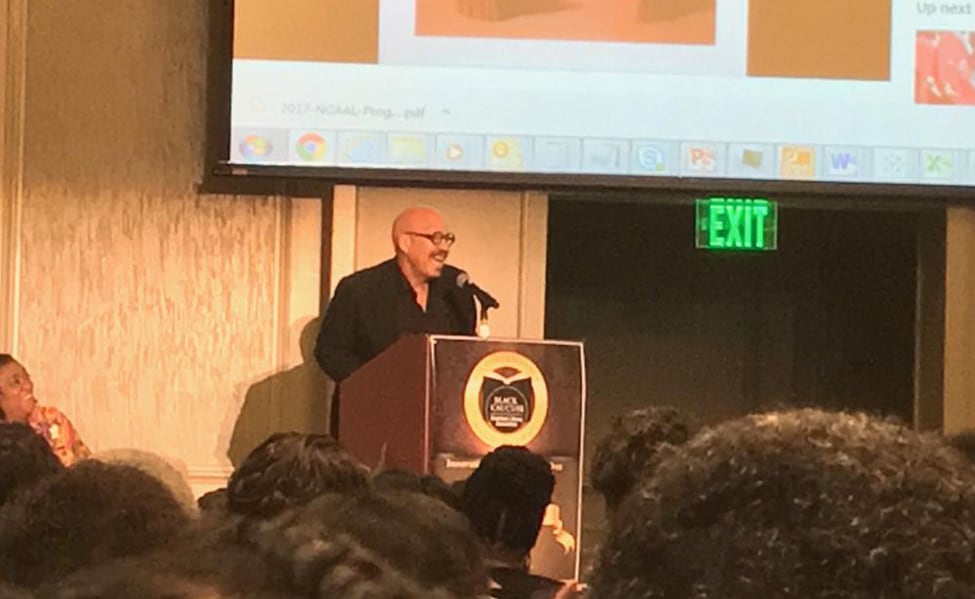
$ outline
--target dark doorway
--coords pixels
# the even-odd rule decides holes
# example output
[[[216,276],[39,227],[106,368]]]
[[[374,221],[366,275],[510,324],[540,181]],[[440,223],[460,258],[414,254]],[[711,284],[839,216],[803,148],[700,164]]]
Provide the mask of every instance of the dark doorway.
[[[587,459],[595,442],[607,433],[612,416],[646,404],[674,405],[698,424],[707,424],[761,410],[780,407],[809,406],[866,411],[911,421],[913,415],[917,244],[919,217],[917,213],[779,207],[779,250],[759,253],[720,253],[695,249],[693,203],[609,202],[593,198],[551,196],[549,214],[546,337],[556,339],[583,339],[586,343],[588,379]],[[601,526],[598,502],[586,501],[588,533]]]

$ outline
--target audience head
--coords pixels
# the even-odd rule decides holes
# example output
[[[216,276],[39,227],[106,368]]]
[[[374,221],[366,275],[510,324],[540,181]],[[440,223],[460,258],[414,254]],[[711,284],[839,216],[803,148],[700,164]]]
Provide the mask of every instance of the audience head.
[[[462,502],[462,500],[467,479],[460,479],[456,480],[449,484],[449,487],[452,493],[457,497],[460,502]]]
[[[33,384],[29,375],[24,367],[9,354],[0,354],[0,419],[7,422],[19,422],[26,423],[37,403],[33,393]]]
[[[958,598],[975,596],[975,476],[959,454],[937,436],[917,434],[910,429],[860,415],[801,410],[746,417],[706,430],[662,458],[653,475],[623,502],[601,553],[590,599],[629,599],[639,597],[662,599],[737,599],[769,597],[877,599],[899,597]]]
[[[482,548],[463,515],[441,502],[420,493],[399,491],[373,491],[355,496],[334,494],[322,496],[306,506],[289,511],[263,525],[254,534],[259,547],[293,575],[293,584],[300,593],[319,588],[318,597],[452,597],[458,599],[472,599],[486,592],[486,575]]]
[[[95,566],[79,570],[69,576],[48,582],[34,590],[38,597],[48,599],[102,599],[107,598],[130,599],[246,599],[283,599],[294,596],[270,580],[264,558],[256,553],[253,548],[238,542],[237,532],[231,521],[238,519],[226,519],[227,526],[203,526],[198,523],[187,528],[185,533],[155,550],[131,557],[107,561]]]
[[[462,502],[464,512],[470,520],[479,536],[487,543],[495,557],[509,556],[513,559],[523,560],[534,546],[553,492],[555,481],[549,462],[543,457],[533,453],[524,447],[502,446],[487,454],[465,483]]]
[[[195,526],[184,536],[151,553],[130,559],[102,564],[40,589],[42,596],[69,599],[88,597],[172,597],[164,593],[169,585],[173,593],[207,592],[174,596],[255,599],[261,598],[318,597],[323,599],[385,597],[408,599],[472,599],[485,589],[482,552],[464,517],[441,503],[416,492],[383,493],[369,490],[356,494],[325,494],[308,504],[286,510],[274,518],[256,521],[236,516]]]
[[[140,566],[129,568],[113,563],[114,568],[88,570],[39,590],[38,597],[49,599],[286,599],[290,596],[279,593],[267,594],[252,589],[243,595],[228,590],[210,582],[167,572],[157,572],[147,567]]]
[[[676,408],[666,407],[648,407],[635,410],[614,419],[610,434],[597,445],[590,470],[592,485],[603,497],[609,511],[614,511],[639,480],[651,473],[660,448],[665,445],[677,446],[686,442],[689,436],[689,429]]]
[[[459,511],[461,510],[460,497],[445,481],[434,475],[419,475],[402,469],[386,469],[375,474],[372,479],[373,487],[380,491],[402,491],[420,493],[442,501],[447,505]]]
[[[5,599],[33,599],[34,595],[29,591],[0,581],[0,598]]]
[[[949,444],[964,455],[969,461],[975,464],[975,429],[969,429],[948,437]]]
[[[46,440],[27,425],[19,423],[0,423],[0,505],[4,504],[18,490],[28,487],[35,482],[61,471],[64,467],[54,454]]]
[[[252,451],[231,476],[227,488],[227,507],[230,512],[256,518],[272,517],[287,508],[304,504],[326,492],[358,492],[368,487],[368,470],[350,454],[333,438],[326,434],[275,433]]]
[[[200,512],[205,515],[212,515],[221,517],[227,514],[227,489],[223,487],[205,493],[197,499],[197,506]]]
[[[0,571],[9,582],[31,587],[110,558],[141,553],[169,541],[188,523],[188,517],[162,482],[134,467],[108,464],[88,460],[40,481],[0,508]]]
[[[98,452],[93,458],[104,463],[124,464],[136,467],[153,476],[162,482],[187,512],[193,513],[197,511],[197,503],[192,490],[187,480],[187,471],[159,455],[151,452],[132,448],[122,448]]]

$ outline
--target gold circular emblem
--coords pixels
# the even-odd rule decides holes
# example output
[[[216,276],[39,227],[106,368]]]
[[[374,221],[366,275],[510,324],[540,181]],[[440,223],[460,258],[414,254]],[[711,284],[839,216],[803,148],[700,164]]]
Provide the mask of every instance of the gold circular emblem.
[[[499,351],[487,355],[476,364],[468,377],[464,392],[464,411],[467,422],[476,437],[493,449],[502,445],[527,445],[537,437],[546,422],[549,404],[547,384],[541,371],[533,361],[521,354],[510,351]],[[491,393],[491,398],[495,403],[489,409],[485,409],[487,381],[491,381],[502,390],[510,390],[509,394],[500,396]],[[500,415],[496,420],[493,414],[495,405]],[[505,416],[506,410],[514,413],[513,419]],[[512,428],[509,433],[504,427]]]

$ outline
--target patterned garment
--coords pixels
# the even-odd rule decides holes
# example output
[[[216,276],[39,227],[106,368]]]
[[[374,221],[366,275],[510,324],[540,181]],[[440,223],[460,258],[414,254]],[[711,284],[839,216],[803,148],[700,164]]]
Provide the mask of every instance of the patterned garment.
[[[46,439],[55,454],[64,465],[68,467],[81,460],[91,458],[91,452],[81,439],[77,431],[70,421],[64,414],[54,407],[37,405],[27,420],[35,431]]]

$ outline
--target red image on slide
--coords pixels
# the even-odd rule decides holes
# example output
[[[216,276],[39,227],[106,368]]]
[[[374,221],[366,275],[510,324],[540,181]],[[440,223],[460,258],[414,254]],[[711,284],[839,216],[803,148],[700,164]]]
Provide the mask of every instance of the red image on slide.
[[[916,35],[915,76],[915,102],[921,104],[975,105],[975,32],[935,31],[919,31]]]
[[[580,41],[713,45],[715,41],[716,19],[716,0],[416,0],[416,35],[423,36]]]

